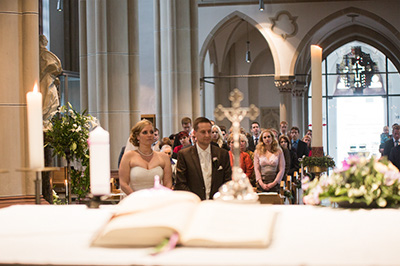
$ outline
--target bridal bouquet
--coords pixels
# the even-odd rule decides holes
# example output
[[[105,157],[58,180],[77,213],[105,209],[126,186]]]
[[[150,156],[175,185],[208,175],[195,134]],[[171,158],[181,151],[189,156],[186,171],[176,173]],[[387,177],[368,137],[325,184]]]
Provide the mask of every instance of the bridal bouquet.
[[[311,181],[306,177],[303,181],[302,186],[305,194],[303,201],[305,204],[318,205],[322,199],[328,198],[331,202],[337,202],[340,207],[341,203],[356,204],[367,207],[392,207],[400,205],[400,174],[398,169],[390,162],[386,159],[378,159],[372,156],[370,159],[354,156],[343,162],[343,167],[335,170],[330,176],[324,175],[319,179],[315,179]]]

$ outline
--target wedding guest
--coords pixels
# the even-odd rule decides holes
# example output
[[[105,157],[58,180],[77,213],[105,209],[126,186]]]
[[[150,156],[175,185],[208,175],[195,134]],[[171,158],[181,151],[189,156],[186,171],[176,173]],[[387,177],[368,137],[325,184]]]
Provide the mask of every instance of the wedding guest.
[[[227,142],[227,138],[228,136],[226,131],[226,127],[222,125],[223,126],[218,126],[220,127],[223,138],[224,141]]]
[[[254,121],[253,123],[252,121],[251,128],[252,136],[248,138],[248,144],[249,142],[248,149],[254,152],[257,145],[259,141],[260,128],[260,124],[258,122]]]
[[[254,168],[254,152],[248,149],[248,138],[245,134],[241,134],[240,141],[240,151],[243,152],[247,153],[250,157],[251,160],[253,164],[253,172],[250,177],[250,182],[254,188],[255,187],[256,187],[255,175]],[[244,135],[244,139],[243,137]]]
[[[285,121],[281,121],[280,124],[280,129],[279,136],[284,135],[288,136],[286,135],[288,135],[287,129],[288,127],[288,123]]]
[[[190,147],[181,150],[178,154],[178,159],[176,169],[176,181],[175,190],[183,190],[190,191],[198,195],[202,200],[211,199],[218,190],[221,185],[230,180],[232,175],[228,151],[211,144],[211,123],[206,117],[199,117],[194,121],[193,132],[197,140],[196,144]]]
[[[170,159],[171,163],[172,174],[173,186],[176,182],[176,164],[177,160],[173,158],[172,159],[173,150],[172,152],[172,147],[168,144],[164,144],[161,149],[160,151],[166,154],[167,154]]]
[[[282,150],[279,146],[277,141],[274,136],[273,132],[269,130],[264,130],[261,134],[259,143],[256,148],[254,158],[254,168],[259,191],[270,192],[279,192],[280,188],[280,181],[282,180],[285,170],[285,161],[284,156]]]
[[[392,148],[398,146],[400,137],[400,125],[394,125],[392,129],[392,137],[388,140],[385,143],[384,147],[383,156],[389,156]]]
[[[300,165],[298,160],[297,155],[291,148],[291,143],[288,137],[283,135],[282,134],[279,138],[279,143],[280,145],[283,149],[284,152],[285,148],[284,150],[285,147],[289,152],[289,163],[290,161],[289,167],[289,171],[288,169],[287,175],[289,175],[293,177],[293,175],[295,171],[299,171]],[[285,154],[285,173],[287,164],[286,159],[287,161],[287,154]]]
[[[309,157],[312,156],[312,150],[311,143],[312,139],[311,139],[310,135],[305,135],[302,140],[303,142],[307,144],[307,147],[309,151],[308,157],[309,155]]]
[[[240,167],[249,179],[250,181],[254,170],[254,166],[249,154],[243,151],[240,151],[240,158],[239,163],[240,161]],[[228,138],[228,143],[230,147],[229,155],[230,157],[230,163],[232,167],[234,163],[233,150],[234,145],[233,134],[230,134]],[[240,135],[239,139],[240,143],[246,143],[247,138],[244,134],[240,134]]]
[[[292,127],[290,132],[291,138],[291,149],[295,151],[297,155],[297,158],[301,158],[304,156],[308,156],[309,154],[309,150],[306,143],[305,143],[299,139],[299,128],[297,127]]]
[[[159,144],[159,129],[155,128],[154,133],[154,143],[152,145],[152,149],[155,151],[160,151]]]
[[[312,130],[310,129],[308,129],[306,133],[306,136],[309,136],[312,140]]]
[[[172,147],[172,143],[173,143],[169,137],[164,137],[164,139],[163,137],[159,143],[159,146],[160,152],[161,150],[164,145],[168,145]]]
[[[186,131],[182,131],[180,132],[179,132],[177,137],[179,140],[181,144],[180,145],[175,147],[173,151],[173,158],[176,159],[177,157],[178,152],[183,148],[186,147],[191,146],[190,137],[189,139],[189,135]]]
[[[383,129],[383,134],[382,132],[380,136],[380,140],[379,153],[380,151],[381,155],[383,155],[384,147],[386,141],[390,139],[389,131],[389,127],[388,126],[384,126]]]
[[[172,188],[172,176],[171,163],[169,157],[164,153],[153,151],[151,147],[154,140],[154,129],[152,123],[149,121],[144,119],[139,122],[132,128],[129,140],[136,149],[125,152],[121,160],[119,171],[119,178],[122,191],[128,195],[133,192],[142,189],[152,188],[154,185],[154,176],[157,174],[165,187]]]
[[[187,117],[184,117],[181,119],[182,131],[186,131],[190,137],[190,135],[192,130],[192,122],[191,118]],[[177,139],[177,137],[179,133],[179,131],[176,135],[175,139],[173,143],[173,149],[177,146],[181,145],[181,144],[178,137]]]
[[[211,135],[212,144],[216,144],[218,147],[223,148],[227,150],[229,150],[229,148],[227,144],[224,140],[222,133],[219,127],[220,126],[214,125],[212,127],[212,137]]]
[[[284,154],[285,164],[285,171],[283,177],[285,177],[289,174],[291,163],[291,152],[288,147],[289,143],[289,140],[287,136],[282,134],[281,134],[279,138],[278,139],[279,146],[280,146]]]

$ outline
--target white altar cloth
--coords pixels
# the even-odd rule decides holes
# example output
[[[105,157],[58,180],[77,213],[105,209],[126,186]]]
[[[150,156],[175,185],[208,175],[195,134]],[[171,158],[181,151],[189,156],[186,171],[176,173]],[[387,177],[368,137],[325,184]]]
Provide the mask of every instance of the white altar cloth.
[[[0,209],[0,264],[11,264],[94,265],[399,265],[400,229],[400,210],[395,209],[375,210],[347,210],[324,207],[276,205],[269,206],[279,213],[275,225],[272,244],[268,248],[258,249],[188,248],[182,247],[154,256],[148,254],[150,249],[124,248],[126,249],[90,247],[90,242],[94,234],[112,215],[114,206],[103,206],[99,209],[89,209],[81,205],[58,206],[44,205],[21,205]]]

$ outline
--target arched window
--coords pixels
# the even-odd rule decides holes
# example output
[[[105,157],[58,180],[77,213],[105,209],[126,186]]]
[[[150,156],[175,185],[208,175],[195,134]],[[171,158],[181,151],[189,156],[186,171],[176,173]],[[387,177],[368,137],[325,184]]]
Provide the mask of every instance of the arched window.
[[[379,156],[380,135],[385,125],[391,126],[395,123],[400,123],[400,75],[394,65],[382,52],[370,45],[357,41],[353,41],[340,47],[327,56],[322,63],[323,81],[323,118],[324,152],[334,157],[338,164],[350,155]],[[312,125],[311,89],[309,90],[309,120]]]

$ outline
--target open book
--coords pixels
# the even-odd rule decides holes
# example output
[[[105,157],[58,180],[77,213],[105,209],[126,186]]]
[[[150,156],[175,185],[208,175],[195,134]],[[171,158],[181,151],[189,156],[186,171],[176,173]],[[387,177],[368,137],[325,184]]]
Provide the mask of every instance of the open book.
[[[253,204],[238,204],[214,201],[201,201],[199,197],[191,192],[179,191],[152,191],[143,190],[131,194],[118,204],[118,211],[100,231],[96,236],[92,244],[95,246],[116,247],[155,246],[176,232],[179,236],[179,244],[186,246],[209,247],[266,247],[270,244],[276,213],[265,205]]]

